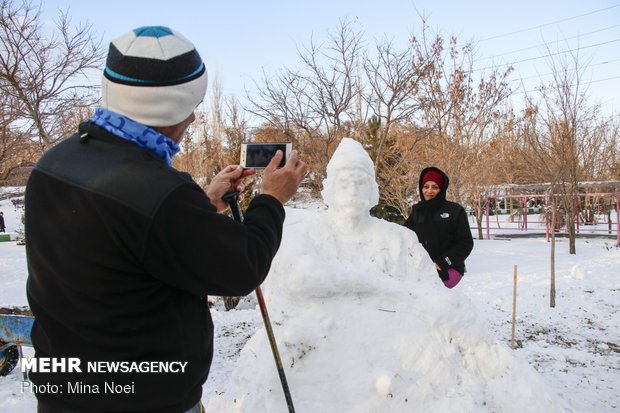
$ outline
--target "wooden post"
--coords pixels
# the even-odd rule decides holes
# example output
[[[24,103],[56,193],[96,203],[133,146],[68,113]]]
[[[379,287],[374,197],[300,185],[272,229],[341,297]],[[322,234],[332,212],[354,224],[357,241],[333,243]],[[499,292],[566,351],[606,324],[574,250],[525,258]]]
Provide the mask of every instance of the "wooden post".
[[[516,311],[517,289],[517,265],[514,266],[513,289],[513,304],[512,327],[512,331],[511,348],[514,350],[516,347],[515,333],[516,331]]]
[[[551,238],[550,261],[550,307],[555,309],[555,293],[556,295],[555,286],[555,241],[556,214],[556,210],[555,197],[553,200],[552,214],[551,223]]]
[[[547,211],[545,211],[545,232],[546,242],[549,242],[549,235],[550,237],[549,228],[549,215]],[[549,204],[548,201],[548,197],[549,196],[545,195],[545,210]]]
[[[616,212],[617,232],[617,245],[620,246],[620,192],[616,192]]]
[[[524,204],[523,215],[523,227],[526,232],[528,229],[528,200],[527,196],[524,196],[523,199]]]

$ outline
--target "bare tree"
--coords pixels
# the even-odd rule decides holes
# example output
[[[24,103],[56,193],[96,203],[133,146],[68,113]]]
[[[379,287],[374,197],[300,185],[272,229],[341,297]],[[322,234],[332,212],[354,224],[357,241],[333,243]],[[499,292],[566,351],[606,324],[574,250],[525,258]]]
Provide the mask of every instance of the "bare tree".
[[[36,159],[38,147],[31,142],[26,134],[18,128],[10,126],[17,121],[14,113],[8,111],[0,114],[1,118],[0,123],[0,183],[2,183],[16,186],[24,183],[13,179],[18,176],[20,168]],[[0,102],[6,98],[2,95],[0,95]],[[5,107],[3,103],[1,107]]]
[[[420,85],[423,108],[421,121],[424,128],[433,131],[433,139],[428,141],[425,150],[426,165],[433,164],[445,170],[450,177],[452,197],[470,206],[473,211],[477,211],[478,235],[482,234],[482,215],[485,205],[488,186],[493,183],[495,174],[490,166],[489,157],[489,146],[497,135],[510,111],[506,109],[508,98],[512,95],[507,80],[512,71],[512,67],[492,69],[488,74],[475,71],[473,43],[460,44],[455,37],[450,37],[447,41],[439,35],[429,38],[423,31],[421,41],[417,43],[416,55],[433,57],[428,75],[423,77]]]
[[[389,145],[385,147],[383,156],[384,162],[383,167],[377,171],[377,178],[380,188],[380,207],[390,207],[399,213],[401,217],[405,218],[409,215],[412,205],[417,199],[417,194],[419,173],[427,164],[425,158],[420,156],[419,147],[423,145],[426,140],[432,139],[429,135],[429,131],[423,130],[413,125],[404,126],[396,123],[391,129],[390,133],[392,137]],[[388,215],[383,218],[390,219]]]
[[[561,205],[569,236],[569,254],[575,254],[576,220],[578,209],[578,182],[593,176],[597,155],[601,151],[604,140],[597,126],[597,118],[598,108],[589,104],[587,100],[587,89],[582,80],[585,67],[579,56],[579,51],[559,55],[551,53],[547,47],[552,77],[550,81],[542,84],[540,88],[540,104],[530,103],[529,107],[536,107],[539,131],[533,135],[536,139],[530,141],[536,157],[540,162],[537,169],[542,169],[554,188],[554,192],[561,195]]]
[[[432,59],[425,55],[420,59],[415,59],[412,47],[402,50],[396,50],[391,42],[384,41],[376,45],[376,53],[372,56],[367,56],[364,64],[366,80],[370,89],[365,99],[368,107],[373,115],[372,121],[377,124],[367,136],[371,139],[365,143],[372,148],[375,168],[379,173],[384,148],[388,142],[392,126],[399,123],[410,122],[422,108],[422,104],[417,98],[417,94],[420,83],[429,70]]]
[[[242,143],[250,141],[250,129],[248,121],[244,116],[244,114],[237,100],[233,96],[227,100],[226,106],[227,108],[226,112],[229,123],[225,130],[226,138],[226,147],[230,154],[230,159],[235,162],[239,162],[240,147]]]
[[[601,170],[599,171],[601,178],[620,180],[620,121],[617,117],[613,117],[605,123],[604,132],[602,132],[606,138],[605,140],[604,147],[601,153],[601,160],[600,164]]]
[[[313,40],[305,47],[300,50],[301,70],[282,69],[274,78],[263,77],[258,98],[247,95],[250,105],[249,112],[257,116],[267,124],[283,132],[304,153],[310,169],[315,172],[310,176],[314,189],[318,189],[323,178],[326,164],[340,139],[351,134],[355,115],[356,80],[357,68],[362,50],[362,42],[360,33],[355,32],[348,21],[342,21],[336,32],[330,34],[328,41],[323,44],[318,44]]]
[[[546,196],[546,220],[550,225],[551,237],[550,260],[550,307],[554,308],[556,304],[555,299],[555,261],[556,239],[555,235],[558,224],[558,212],[559,208],[558,195],[561,191],[558,183],[561,179],[562,173],[562,168],[558,166],[558,160],[553,151],[553,145],[552,140],[546,138],[545,131],[540,127],[541,123],[539,109],[532,101],[528,99],[523,115],[520,134],[527,146],[525,158],[534,175],[539,177],[545,177],[550,183]]]
[[[38,142],[39,150],[26,156],[32,161],[45,149],[67,135],[76,125],[66,120],[74,120],[74,113],[84,111],[95,102],[93,87],[87,84],[87,71],[100,67],[104,54],[100,47],[100,42],[95,41],[90,25],[73,26],[66,13],[61,13],[52,34],[42,28],[39,5],[29,1],[0,0],[0,89],[3,118],[1,126],[5,137],[10,135],[23,142],[22,147],[30,147],[31,143]]]
[[[366,129],[362,141],[374,160],[380,196],[380,204],[372,213],[387,219],[399,221],[396,217],[391,217],[390,210],[394,210],[402,217],[406,217],[413,201],[413,193],[417,187],[417,173],[422,165],[418,168],[414,167],[417,149],[427,134],[414,124],[424,106],[420,97],[420,85],[429,74],[435,61],[434,56],[418,52],[423,48],[418,43],[418,39],[414,37],[406,49],[397,50],[390,41],[385,40],[377,44],[374,53],[366,56],[364,66],[364,84],[368,85],[363,99],[371,116],[366,122]]]
[[[214,76],[212,83],[209,106],[196,111],[196,119],[187,132],[187,136],[182,142],[182,152],[175,162],[175,167],[188,171],[204,189],[216,174],[233,161],[230,151],[227,149],[225,115],[221,85],[217,76]]]

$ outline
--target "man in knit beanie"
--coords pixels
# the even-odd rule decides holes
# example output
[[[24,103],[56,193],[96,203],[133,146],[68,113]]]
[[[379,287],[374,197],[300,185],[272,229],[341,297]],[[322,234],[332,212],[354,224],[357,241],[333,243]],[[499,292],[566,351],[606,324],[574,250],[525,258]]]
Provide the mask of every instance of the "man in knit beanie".
[[[213,325],[208,306],[207,295],[247,295],[264,280],[281,240],[285,204],[295,193],[307,169],[294,150],[283,168],[277,168],[283,155],[279,151],[265,170],[260,194],[252,200],[241,224],[220,213],[228,207],[220,198],[231,190],[241,190],[243,179],[255,172],[231,164],[214,177],[205,193],[188,174],[173,169],[172,160],[189,125],[194,121],[194,110],[206,95],[207,68],[192,43],[171,28],[159,26],[137,28],[111,42],[102,81],[102,105],[75,133],[46,152],[34,168],[25,190],[28,270],[27,295],[35,320],[31,336],[37,360],[56,360],[52,367],[30,370],[33,389],[55,389],[59,391],[36,391],[39,413],[76,412],[199,412],[203,384],[208,377],[213,351]]]

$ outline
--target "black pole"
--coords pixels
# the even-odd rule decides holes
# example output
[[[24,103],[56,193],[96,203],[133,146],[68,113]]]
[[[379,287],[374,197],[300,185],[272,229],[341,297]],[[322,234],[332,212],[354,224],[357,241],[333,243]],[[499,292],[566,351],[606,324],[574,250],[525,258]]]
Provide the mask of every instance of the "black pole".
[[[259,285],[255,290],[259,306],[266,330],[277,369],[286,400],[289,413],[295,413],[295,411],[292,399],[282,363],[268,313],[261,289]],[[234,220],[239,222],[243,222],[243,212],[238,201],[239,192],[228,192],[221,199],[229,204],[231,209]]]

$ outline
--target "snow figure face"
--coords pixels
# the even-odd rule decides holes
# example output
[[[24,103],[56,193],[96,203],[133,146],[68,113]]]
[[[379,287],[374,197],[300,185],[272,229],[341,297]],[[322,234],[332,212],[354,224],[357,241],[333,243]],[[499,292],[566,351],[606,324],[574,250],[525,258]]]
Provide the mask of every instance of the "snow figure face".
[[[336,172],[334,179],[334,195],[330,201],[329,206],[334,210],[341,210],[349,212],[353,212],[357,211],[364,212],[369,210],[374,205],[370,205],[369,199],[371,194],[371,180],[367,173],[363,170],[355,168],[345,169]]]
[[[375,181],[374,166],[372,160],[359,142],[349,138],[343,138],[327,166],[327,175],[324,181],[322,194],[324,202],[329,206],[331,213],[341,211],[343,213],[360,215],[366,213],[379,201],[378,186]]]

